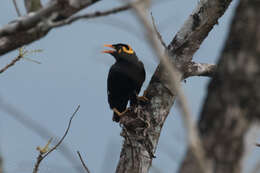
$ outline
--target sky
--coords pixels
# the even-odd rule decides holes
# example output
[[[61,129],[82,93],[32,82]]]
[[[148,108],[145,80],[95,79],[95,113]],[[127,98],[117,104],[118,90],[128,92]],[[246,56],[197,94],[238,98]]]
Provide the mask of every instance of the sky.
[[[35,121],[56,136],[61,137],[66,129],[70,116],[80,103],[81,107],[73,121],[69,132],[64,142],[71,150],[77,163],[80,163],[75,153],[78,149],[92,173],[114,172],[118,161],[123,139],[120,135],[121,127],[112,121],[112,113],[107,102],[106,80],[109,68],[114,62],[114,57],[99,53],[104,49],[103,44],[125,43],[130,44],[144,64],[147,75],[142,91],[146,88],[158,62],[146,41],[142,27],[131,11],[127,11],[109,16],[75,22],[71,25],[52,30],[46,37],[27,46],[26,50],[42,49],[42,52],[29,55],[28,57],[42,63],[39,64],[23,59],[10,68],[0,76],[0,93],[1,103],[12,107],[25,116]],[[4,159],[4,168],[6,172],[11,173],[18,172],[23,173],[32,171],[38,153],[35,148],[46,144],[48,139],[52,137],[42,138],[36,133],[19,122],[9,113],[0,108],[0,151]],[[185,130],[183,126],[178,108],[174,105],[164,125],[153,163],[152,172],[159,170],[164,173],[171,173],[176,171],[185,152],[186,144]],[[199,1],[163,0],[154,2],[150,10],[153,14],[155,21],[164,41],[168,44],[196,6]],[[215,63],[221,51],[237,1],[234,1],[204,42],[194,57],[194,62]],[[199,115],[207,89],[209,78],[201,77],[192,77],[183,86],[194,120]],[[59,171],[65,173],[74,171],[71,162],[65,159],[57,149],[42,162],[39,173],[47,172],[52,173]],[[18,17],[11,1],[0,1],[0,27]],[[120,1],[108,0],[99,2],[80,13],[89,13],[97,10],[101,11],[120,5]],[[0,68],[7,64],[17,55],[17,50],[0,57]],[[18,4],[24,15],[24,8],[21,0]]]

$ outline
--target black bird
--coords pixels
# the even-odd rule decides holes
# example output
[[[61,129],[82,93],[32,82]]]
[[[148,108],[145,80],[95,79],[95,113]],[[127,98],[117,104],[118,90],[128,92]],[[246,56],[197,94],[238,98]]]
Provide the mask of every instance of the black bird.
[[[140,99],[147,102],[147,98],[143,96],[138,97],[140,90],[145,79],[145,71],[143,63],[139,60],[136,54],[130,46],[125,44],[119,43],[120,44],[106,45],[103,46],[113,48],[113,50],[106,50],[102,53],[107,53],[112,55],[116,61],[110,68],[107,81],[107,88],[108,100],[110,107],[114,112],[113,117],[113,121],[119,122],[120,118],[128,109],[126,109],[129,99],[130,101],[130,106],[136,105],[138,100]]]

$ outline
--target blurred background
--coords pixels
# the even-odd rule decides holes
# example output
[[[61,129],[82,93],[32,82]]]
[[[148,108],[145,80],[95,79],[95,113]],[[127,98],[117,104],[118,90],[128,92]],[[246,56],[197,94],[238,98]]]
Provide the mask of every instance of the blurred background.
[[[35,147],[45,145],[50,136],[44,139],[31,129],[26,127],[15,119],[12,113],[6,111],[3,106],[14,109],[19,115],[23,115],[32,119],[58,137],[62,136],[66,128],[71,115],[80,103],[81,107],[73,121],[69,133],[64,142],[69,147],[76,159],[75,161],[79,163],[76,153],[78,149],[92,173],[114,172],[118,161],[123,137],[120,136],[121,127],[112,121],[112,112],[109,108],[107,101],[106,84],[108,71],[115,59],[111,56],[99,53],[104,49],[103,44],[127,43],[134,49],[138,56],[144,63],[147,75],[142,91],[146,88],[158,62],[147,43],[142,28],[131,11],[126,11],[121,13],[99,18],[78,21],[70,25],[52,30],[46,37],[27,46],[26,50],[42,49],[43,52],[31,54],[27,57],[42,63],[39,64],[22,59],[15,65],[0,75],[0,100],[2,107],[0,111],[0,152],[4,160],[4,170],[9,173],[27,173],[32,171],[38,153]],[[177,170],[186,148],[186,139],[181,117],[176,106],[174,106],[165,124],[162,132],[151,172],[173,173]],[[197,0],[190,1],[174,0],[163,0],[159,1],[153,1],[151,9],[158,29],[166,43],[170,42],[197,4]],[[204,42],[194,57],[194,61],[208,63],[215,63],[221,51],[237,1],[235,0]],[[188,79],[183,85],[194,119],[198,117],[207,89],[208,78],[202,77],[194,77]],[[71,163],[62,156],[58,148],[58,152],[54,152],[45,159],[41,164],[39,172],[47,172],[52,173],[61,172],[68,173],[74,171]],[[12,1],[0,1],[0,26],[18,18]],[[87,13],[109,9],[121,5],[120,1],[108,0],[96,3],[80,13]],[[0,57],[0,69],[17,56],[19,51],[14,51]],[[17,0],[18,5],[23,14],[25,14],[23,1]]]

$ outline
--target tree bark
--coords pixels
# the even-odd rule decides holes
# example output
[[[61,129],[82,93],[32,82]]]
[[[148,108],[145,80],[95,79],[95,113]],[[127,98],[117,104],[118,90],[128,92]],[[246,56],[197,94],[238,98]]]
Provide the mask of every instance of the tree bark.
[[[100,0],[62,0],[64,1],[56,0],[52,0],[45,6],[33,14],[31,14],[24,16],[17,20],[11,22],[6,25],[0,29],[0,56],[10,51],[40,39],[43,37],[53,28],[52,25],[55,22],[61,21],[73,15],[82,9],[87,7],[95,3]]]
[[[244,145],[245,135],[251,125],[260,118],[260,109],[259,105],[260,101],[260,28],[260,1],[256,0],[241,0],[239,5],[236,10],[232,23],[231,28],[220,59],[219,60],[217,73],[210,83],[208,89],[208,93],[198,124],[200,133],[208,162],[209,172],[220,173],[241,173],[242,159],[244,155]],[[194,157],[189,148],[188,151],[179,171],[181,173],[199,173],[197,162],[193,159]]]
[[[150,101],[148,104],[140,105],[136,108],[134,108],[121,118],[120,123],[124,126],[121,135],[125,138],[121,152],[119,161],[116,172],[119,173],[147,173],[151,165],[163,125],[172,106],[176,97],[176,93],[169,85],[169,76],[161,64],[160,64],[152,78],[146,91],[146,96]],[[167,50],[172,57],[172,60],[178,69],[181,70],[182,74],[179,78],[183,78],[183,74],[188,73],[187,68],[191,61],[194,54],[202,42],[207,36],[220,17],[222,16],[232,0],[219,1],[217,0],[201,0],[198,5],[169,45]],[[173,81],[175,82],[181,82],[180,81]]]

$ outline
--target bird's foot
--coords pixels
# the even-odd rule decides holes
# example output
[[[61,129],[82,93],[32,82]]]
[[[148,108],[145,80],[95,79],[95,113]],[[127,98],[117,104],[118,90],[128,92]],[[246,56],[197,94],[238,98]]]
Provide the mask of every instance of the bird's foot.
[[[141,102],[142,103],[148,103],[149,101],[149,99],[145,96],[147,95],[147,91],[145,89],[143,96],[137,96],[137,100]]]
[[[136,98],[140,101],[147,103],[149,100],[147,97],[143,96],[139,96]]]
[[[124,114],[130,110],[130,108],[125,109],[123,112],[119,112],[116,108],[113,108],[113,111],[120,117],[124,115]]]

